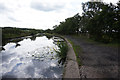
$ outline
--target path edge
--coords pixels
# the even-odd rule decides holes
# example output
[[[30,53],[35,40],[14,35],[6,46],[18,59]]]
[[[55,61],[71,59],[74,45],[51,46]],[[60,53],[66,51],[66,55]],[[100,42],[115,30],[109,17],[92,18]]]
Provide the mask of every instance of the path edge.
[[[68,50],[66,58],[66,60],[63,73],[63,79],[64,80],[64,78],[80,78],[79,67],[76,59],[77,59],[74,51],[73,48],[72,44],[68,41],[68,39],[62,36],[65,40],[68,46]],[[70,56],[70,52],[71,54],[74,56]]]

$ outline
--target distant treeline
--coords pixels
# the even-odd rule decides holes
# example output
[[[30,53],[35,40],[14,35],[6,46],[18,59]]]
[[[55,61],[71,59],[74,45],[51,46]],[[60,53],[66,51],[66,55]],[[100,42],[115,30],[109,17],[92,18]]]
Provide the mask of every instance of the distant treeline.
[[[120,1],[115,5],[111,4],[113,3],[108,4],[101,2],[90,2],[82,3],[83,12],[81,17],[79,14],[77,14],[72,17],[65,19],[66,20],[62,22],[61,21],[59,25],[56,25],[52,27],[54,28],[53,32],[60,34],[85,34],[89,35],[89,37],[97,41],[103,42],[106,43],[115,42],[119,41],[118,39],[120,36],[119,37],[120,31]]]
[[[26,28],[22,28],[8,27],[2,27],[2,39],[3,41],[9,39],[21,37],[25,36],[34,35],[38,33],[42,33],[44,31],[42,30],[30,29]]]

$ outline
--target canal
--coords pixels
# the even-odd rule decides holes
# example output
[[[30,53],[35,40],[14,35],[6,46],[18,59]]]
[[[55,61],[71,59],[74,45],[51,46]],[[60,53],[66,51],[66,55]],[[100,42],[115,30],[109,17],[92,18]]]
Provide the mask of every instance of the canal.
[[[2,61],[0,63],[0,72],[1,76],[0,77],[7,78],[62,78],[63,72],[63,68],[64,66],[60,61],[61,58],[59,57],[57,52],[55,51],[59,50],[59,48],[57,44],[57,41],[64,41],[64,40],[58,37],[52,36],[26,36],[28,37],[17,38],[19,39],[14,39],[9,42],[6,43],[3,47],[2,51],[0,53],[0,57]]]

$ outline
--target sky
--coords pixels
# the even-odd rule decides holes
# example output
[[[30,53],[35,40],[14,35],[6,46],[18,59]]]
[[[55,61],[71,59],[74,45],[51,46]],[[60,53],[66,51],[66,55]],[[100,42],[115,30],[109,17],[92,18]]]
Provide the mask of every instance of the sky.
[[[58,25],[58,24],[66,19],[66,18],[71,17],[78,13],[81,15],[82,13],[82,7],[81,3],[83,3],[91,0],[0,0],[0,27],[12,27],[27,28],[44,29],[44,30],[50,28],[48,29],[52,29],[54,25]],[[103,2],[110,3],[110,2],[114,3],[114,4],[118,2],[118,0],[102,0]]]

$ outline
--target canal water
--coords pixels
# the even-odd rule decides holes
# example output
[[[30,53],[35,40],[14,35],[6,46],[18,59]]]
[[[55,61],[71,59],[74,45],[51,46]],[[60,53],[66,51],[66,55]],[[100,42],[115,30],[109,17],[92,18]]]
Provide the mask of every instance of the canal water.
[[[7,43],[3,46],[3,50],[0,53],[0,57],[2,61],[0,63],[0,72],[1,76],[0,77],[7,78],[62,78],[63,72],[63,66],[60,62],[59,64],[60,57],[57,54],[55,50],[57,50],[60,48],[55,44],[57,44],[56,41],[59,40],[63,40],[58,37],[37,36],[38,37],[27,36],[29,37],[22,37],[24,38],[17,40],[18,39],[12,40],[11,41],[13,42],[9,42]]]

